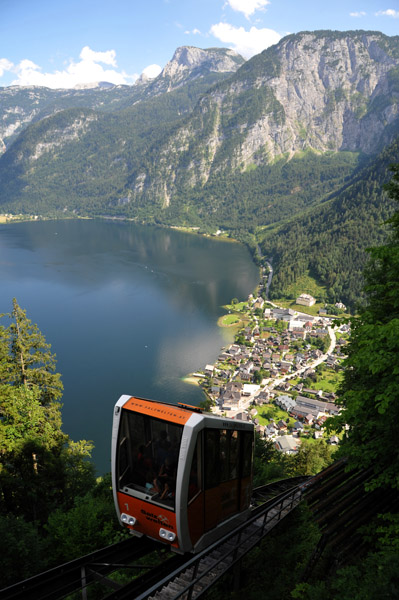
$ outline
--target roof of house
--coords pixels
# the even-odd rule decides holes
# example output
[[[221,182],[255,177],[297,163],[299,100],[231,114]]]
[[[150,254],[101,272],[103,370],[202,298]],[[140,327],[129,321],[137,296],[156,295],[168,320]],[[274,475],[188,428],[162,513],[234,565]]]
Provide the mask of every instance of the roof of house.
[[[275,445],[280,451],[285,452],[293,452],[297,451],[298,447],[300,444],[300,440],[291,436],[280,436],[275,439]]]

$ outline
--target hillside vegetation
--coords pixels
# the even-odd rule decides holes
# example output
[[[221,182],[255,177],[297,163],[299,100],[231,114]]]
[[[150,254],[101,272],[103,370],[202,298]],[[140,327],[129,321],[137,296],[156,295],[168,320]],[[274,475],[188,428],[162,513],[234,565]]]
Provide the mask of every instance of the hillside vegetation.
[[[309,272],[324,288],[324,292],[319,291],[319,299],[332,303],[340,301],[353,308],[361,301],[363,282],[362,272],[367,260],[366,248],[385,242],[388,229],[382,225],[392,214],[395,202],[383,191],[382,187],[390,178],[389,166],[396,161],[399,153],[399,137],[376,158],[370,162],[351,182],[320,205],[310,210],[271,232],[265,232],[261,245],[264,254],[273,258],[273,263],[276,273],[273,282],[271,298],[291,297],[285,292],[293,282]]]

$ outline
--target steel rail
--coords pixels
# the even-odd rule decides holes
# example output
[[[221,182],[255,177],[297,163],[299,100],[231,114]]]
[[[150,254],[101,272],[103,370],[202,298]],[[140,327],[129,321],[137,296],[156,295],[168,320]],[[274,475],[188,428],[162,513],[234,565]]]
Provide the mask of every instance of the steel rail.
[[[78,589],[82,588],[115,570],[115,564],[127,559],[132,561],[160,548],[158,543],[149,539],[129,538],[122,541],[39,574],[16,584],[0,590],[0,600],[56,600]]]
[[[260,542],[262,538],[294,508],[301,501],[302,495],[301,485],[297,485],[292,490],[284,492],[274,499],[267,502],[262,506],[254,508],[252,516],[243,524],[189,560],[181,567],[135,598],[135,600],[145,600],[151,598],[168,598],[168,600],[183,598],[190,600],[200,597],[224,575],[254,547]],[[131,596],[121,596],[124,598],[133,600]],[[161,595],[156,594],[162,590]]]
[[[159,567],[145,574],[126,585],[121,589],[109,594],[104,600],[123,600],[137,598],[144,594],[151,588],[156,585],[162,580],[166,581],[172,579],[176,572],[185,571],[188,563],[192,561],[192,554],[171,558],[162,565],[162,571]],[[276,494],[277,490],[289,486],[292,488],[298,483],[302,483],[308,479],[308,477],[296,477],[298,478],[287,479],[262,486],[254,489],[254,495],[260,494],[266,492]],[[260,506],[253,506],[251,513],[253,519],[265,508],[265,502]],[[208,555],[213,546],[206,548],[203,552],[204,556]],[[237,529],[224,536],[227,538],[233,537]],[[287,489],[280,493],[280,496],[287,493]],[[179,558],[180,564],[176,564]],[[273,499],[267,502],[273,502]],[[219,540],[216,545],[220,542]]]

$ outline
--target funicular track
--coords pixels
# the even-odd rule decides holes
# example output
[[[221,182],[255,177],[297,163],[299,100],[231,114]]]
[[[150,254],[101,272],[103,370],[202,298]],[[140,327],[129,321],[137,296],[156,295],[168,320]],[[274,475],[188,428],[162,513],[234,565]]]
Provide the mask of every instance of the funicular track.
[[[147,538],[131,538],[52,569],[0,591],[0,600],[60,600],[69,596],[72,592],[80,590],[82,600],[89,599],[88,589],[95,581],[104,584],[104,600],[112,600],[148,598],[162,588],[162,594],[157,598],[195,598],[199,597],[242,558],[253,547],[287,514],[300,502],[302,494],[302,485],[308,478],[301,477],[281,481],[256,488],[253,493],[253,505],[250,519],[237,529],[197,555],[170,555],[162,545]],[[129,570],[133,575],[139,571],[146,571],[126,585],[122,586],[108,577],[112,573],[119,570]],[[161,555],[159,563],[155,567],[136,563],[155,551]],[[187,588],[183,595],[176,591],[180,580],[180,588]],[[109,593],[111,587],[114,591]]]
[[[392,489],[377,489],[367,492],[365,486],[374,474],[372,469],[347,472],[346,467],[346,460],[341,460],[310,480],[309,488],[305,492],[305,499],[321,532],[321,537],[315,549],[305,572],[304,580],[308,579],[325,550],[329,550],[333,559],[332,567],[335,568],[349,559],[361,555],[366,548],[364,538],[358,531],[361,526],[371,521],[377,514],[391,511],[397,512],[399,508],[399,496],[397,491]]]
[[[61,565],[11,586],[0,591],[0,599],[13,600],[37,600],[55,600],[66,597],[77,589],[84,589],[95,581],[107,581],[112,587],[112,582],[107,579],[107,575],[114,571],[119,564],[129,565],[135,561],[160,548],[159,544],[149,539],[130,538]]]

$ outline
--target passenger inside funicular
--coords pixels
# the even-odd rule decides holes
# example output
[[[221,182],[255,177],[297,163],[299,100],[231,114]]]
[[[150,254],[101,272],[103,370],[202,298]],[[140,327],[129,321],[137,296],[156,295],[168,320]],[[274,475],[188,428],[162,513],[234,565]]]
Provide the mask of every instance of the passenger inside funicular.
[[[152,500],[162,503],[170,507],[174,507],[178,458],[182,433],[182,426],[162,421],[146,415],[125,411],[122,418],[119,446],[119,481],[120,489],[126,488],[150,495]]]

